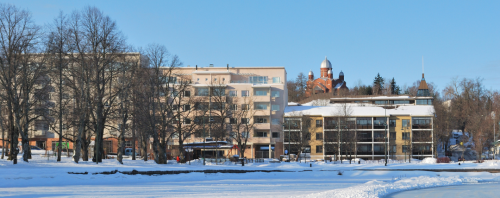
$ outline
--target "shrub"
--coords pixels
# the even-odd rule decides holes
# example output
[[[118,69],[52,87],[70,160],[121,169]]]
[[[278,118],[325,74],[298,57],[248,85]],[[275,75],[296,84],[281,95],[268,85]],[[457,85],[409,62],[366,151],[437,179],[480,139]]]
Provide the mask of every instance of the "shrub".
[[[449,163],[450,161],[451,160],[447,157],[440,157],[438,158],[437,159],[437,163]]]

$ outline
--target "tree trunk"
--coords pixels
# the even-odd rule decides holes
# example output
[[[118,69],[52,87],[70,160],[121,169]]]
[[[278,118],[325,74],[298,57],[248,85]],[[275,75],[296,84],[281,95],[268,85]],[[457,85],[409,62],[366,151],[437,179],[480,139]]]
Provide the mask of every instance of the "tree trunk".
[[[118,139],[118,144],[117,161],[121,164],[123,164],[123,152],[125,148],[124,149],[125,143],[125,137],[124,139],[125,128],[126,127],[122,126],[121,132]]]
[[[141,146],[142,148],[141,153],[144,161],[147,161],[148,159],[148,153],[147,149],[148,145],[147,140],[147,135],[145,134],[144,133],[141,137]]]
[[[135,145],[136,140],[135,131],[136,133],[135,128],[135,121],[133,122],[132,131],[132,160],[136,160],[136,143]]]

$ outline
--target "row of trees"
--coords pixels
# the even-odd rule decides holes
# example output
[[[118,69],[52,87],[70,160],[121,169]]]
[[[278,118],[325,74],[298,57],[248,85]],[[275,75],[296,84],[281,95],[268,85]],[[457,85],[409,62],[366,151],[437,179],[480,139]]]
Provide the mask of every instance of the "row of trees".
[[[365,85],[360,82],[356,85],[348,90],[343,90],[337,94],[346,96],[365,95],[395,95],[406,94],[415,96],[417,93],[418,87],[421,81],[419,80],[413,83],[412,86],[406,86],[406,85],[402,87],[397,84],[394,77],[388,81],[378,74],[373,81],[372,85]],[[307,83],[308,79],[302,72],[298,74],[297,79],[287,82],[288,96],[288,102],[297,102],[302,100],[306,98],[305,91],[307,88]],[[429,84],[429,88],[433,90],[433,84]]]
[[[29,138],[38,135],[38,131],[50,131],[59,135],[57,160],[61,161],[62,141],[69,141],[74,143],[73,159],[77,164],[79,160],[88,161],[89,153],[93,152],[92,160],[97,163],[101,162],[105,155],[104,144],[104,138],[112,136],[118,139],[118,147],[117,160],[122,164],[126,137],[132,144],[132,160],[136,158],[136,139],[143,160],[148,160],[148,148],[151,144],[153,158],[157,164],[166,164],[168,143],[174,139],[179,142],[178,152],[183,162],[185,155],[184,141],[192,137],[211,137],[218,141],[229,139],[236,141],[243,158],[250,132],[253,128],[253,103],[250,97],[239,99],[228,94],[224,86],[217,84],[210,85],[207,89],[198,89],[196,94],[192,88],[191,77],[177,72],[182,63],[178,56],[170,54],[164,45],[151,44],[143,48],[135,49],[127,44],[125,38],[118,28],[115,21],[95,7],[88,7],[68,14],[60,13],[51,24],[43,27],[34,23],[30,12],[11,5],[0,4],[0,100],[1,104],[2,154],[8,153],[7,159],[17,161],[18,138],[22,141],[23,160],[27,162],[31,158],[29,142]]]

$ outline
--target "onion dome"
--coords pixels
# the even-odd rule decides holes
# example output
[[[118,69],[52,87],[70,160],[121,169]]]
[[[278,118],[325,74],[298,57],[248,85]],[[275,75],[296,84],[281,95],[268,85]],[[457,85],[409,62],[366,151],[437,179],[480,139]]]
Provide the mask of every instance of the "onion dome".
[[[313,74],[312,70],[311,70],[308,75],[313,75]]]
[[[331,62],[326,58],[328,57],[325,57],[325,59],[321,64],[321,68],[332,68]]]
[[[344,73],[341,71],[339,74],[339,76],[344,76]]]
[[[332,74],[331,70],[328,70],[327,74],[329,75]]]

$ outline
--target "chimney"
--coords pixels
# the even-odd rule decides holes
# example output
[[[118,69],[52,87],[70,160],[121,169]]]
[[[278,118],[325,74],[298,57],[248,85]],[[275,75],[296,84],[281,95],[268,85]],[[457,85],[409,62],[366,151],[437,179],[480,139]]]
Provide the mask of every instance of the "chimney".
[[[227,64],[227,71],[229,71],[229,64]]]
[[[196,69],[195,70],[199,69],[198,68],[196,64]]]
[[[212,64],[210,64],[209,67],[214,67],[214,65]]]

